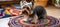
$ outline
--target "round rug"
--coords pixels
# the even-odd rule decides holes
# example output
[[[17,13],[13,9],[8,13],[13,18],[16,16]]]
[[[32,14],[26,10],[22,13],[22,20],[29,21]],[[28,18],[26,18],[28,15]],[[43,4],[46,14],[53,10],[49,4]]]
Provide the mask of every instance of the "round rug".
[[[22,21],[24,20],[23,16],[19,16],[21,17],[17,17],[10,20],[8,24],[9,26],[10,27],[58,27],[56,26],[60,24],[60,20],[57,19],[51,16],[47,16],[47,18],[45,19],[37,20],[39,21],[35,24],[32,24],[32,23],[28,21],[26,22]]]

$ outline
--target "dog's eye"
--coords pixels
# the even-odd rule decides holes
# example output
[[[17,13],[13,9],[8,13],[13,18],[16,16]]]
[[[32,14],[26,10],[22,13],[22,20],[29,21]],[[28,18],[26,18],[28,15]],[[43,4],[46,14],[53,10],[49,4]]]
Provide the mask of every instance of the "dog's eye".
[[[30,10],[28,7],[27,10]]]

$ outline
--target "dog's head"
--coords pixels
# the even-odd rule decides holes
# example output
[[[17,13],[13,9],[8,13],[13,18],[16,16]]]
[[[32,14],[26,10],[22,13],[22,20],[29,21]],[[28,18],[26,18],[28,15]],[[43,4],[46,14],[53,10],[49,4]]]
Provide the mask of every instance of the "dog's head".
[[[30,7],[26,6],[24,6],[22,10],[22,13],[28,15],[32,14],[32,11]]]
[[[22,0],[20,3],[22,9],[24,6],[29,6],[31,9],[34,5],[32,4],[34,4],[32,0]]]

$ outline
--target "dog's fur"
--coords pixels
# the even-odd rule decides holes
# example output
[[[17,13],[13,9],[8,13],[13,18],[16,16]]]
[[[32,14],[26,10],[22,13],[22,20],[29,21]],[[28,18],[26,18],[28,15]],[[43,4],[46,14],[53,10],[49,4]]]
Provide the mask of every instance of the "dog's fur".
[[[37,21],[38,20],[46,18],[47,14],[45,9],[41,6],[36,6],[34,9],[32,14],[30,14],[31,12],[31,10],[29,9],[30,8],[25,6],[23,9],[24,9],[23,12],[23,14],[28,15],[28,19],[27,17],[26,21],[29,21],[29,18],[32,18],[34,20],[30,20],[35,24]]]
[[[46,18],[47,14],[45,9],[41,6],[36,6],[33,11],[33,13],[29,16],[32,17],[36,14],[37,15],[39,20],[42,19]]]

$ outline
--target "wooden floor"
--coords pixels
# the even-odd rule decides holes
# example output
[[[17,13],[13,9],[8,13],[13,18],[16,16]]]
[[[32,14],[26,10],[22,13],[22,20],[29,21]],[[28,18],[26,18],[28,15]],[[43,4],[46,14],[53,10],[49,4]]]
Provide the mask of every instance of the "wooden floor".
[[[52,6],[47,6],[49,7],[45,7],[48,15],[58,18],[60,18],[60,9],[57,8]]]

